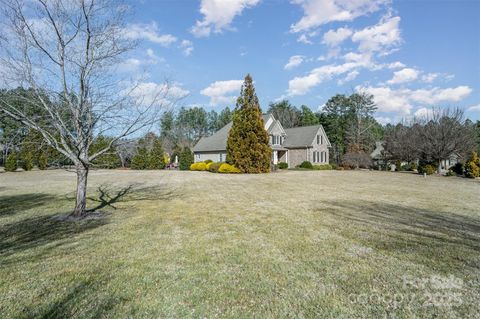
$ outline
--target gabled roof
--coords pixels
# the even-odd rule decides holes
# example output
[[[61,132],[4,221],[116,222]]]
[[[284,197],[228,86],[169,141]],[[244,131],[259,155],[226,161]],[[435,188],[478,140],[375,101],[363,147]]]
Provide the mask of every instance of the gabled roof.
[[[306,126],[302,127],[298,127],[285,129],[287,136],[282,146],[287,148],[304,147],[311,146],[314,141],[319,130],[321,130],[326,138],[327,145],[331,146],[327,136],[324,131],[323,126],[319,124],[319,125]]]
[[[232,126],[232,121],[218,131],[212,135],[208,137],[204,137],[200,139],[194,147],[192,152],[197,152],[220,151],[225,151],[227,144],[228,134]],[[270,117],[272,117],[272,121],[268,124],[270,124],[268,128],[266,128],[267,132],[268,132],[275,120],[270,114],[263,114],[262,117],[265,124],[269,122]]]

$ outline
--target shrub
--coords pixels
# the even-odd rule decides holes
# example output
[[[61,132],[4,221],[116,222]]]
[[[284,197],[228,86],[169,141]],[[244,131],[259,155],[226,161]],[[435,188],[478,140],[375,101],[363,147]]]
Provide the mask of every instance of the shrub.
[[[226,163],[222,163],[218,170],[219,173],[240,173],[240,170],[234,166]]]
[[[138,150],[137,154],[132,158],[131,167],[132,169],[139,170],[143,170],[147,168],[148,167],[149,159],[148,153],[146,148],[141,146]]]
[[[33,155],[32,153],[27,151],[28,152],[24,152],[21,157],[21,164],[22,168],[26,171],[29,171],[33,169]]]
[[[209,159],[208,159],[203,162],[206,164],[208,164],[213,162],[213,160]]]
[[[12,172],[17,170],[17,157],[16,153],[13,152],[8,155],[8,156],[5,163],[5,171],[7,171]]]
[[[450,177],[451,176],[456,176],[456,173],[451,169],[449,169],[445,175],[446,176]]]
[[[417,164],[414,162],[413,161],[410,165],[410,170],[412,171],[417,170]]]
[[[192,152],[191,151],[188,147],[185,147],[181,152],[179,158],[179,169],[182,170],[189,170],[190,166],[194,161],[194,157]]]
[[[46,170],[48,165],[48,158],[46,154],[45,153],[41,153],[38,159],[38,168],[41,170]]]
[[[337,169],[338,168],[337,164],[329,164],[333,170]]]
[[[344,155],[342,159],[342,164],[345,168],[347,166],[351,168],[367,168],[371,166],[372,162],[372,160],[370,156],[364,152],[349,152]]]
[[[194,163],[190,165],[190,170],[193,171],[205,171],[206,169],[206,164],[203,162],[196,162],[198,163]]]
[[[162,169],[165,167],[165,163],[164,152],[160,139],[157,137],[155,137],[152,148],[148,155],[148,168],[151,169]]]
[[[460,162],[459,162],[455,164],[451,169],[453,172],[459,175],[463,175],[464,173],[464,164]]]
[[[480,177],[480,160],[476,152],[472,152],[470,156],[465,165],[465,176],[471,178],[473,178]]]
[[[420,170],[419,168],[419,173],[423,174],[424,173],[428,174],[426,175],[431,175],[435,173],[437,170],[437,169],[434,165],[430,164],[426,164],[425,166],[421,166]]]
[[[213,163],[213,161],[207,163],[208,159],[207,161],[205,161],[206,165],[206,169],[208,172],[210,167]]]
[[[398,159],[395,163],[395,170],[398,171],[403,171],[404,169],[404,167],[402,167],[400,159],[399,161]]]
[[[308,161],[305,161],[303,162],[299,165],[296,167],[300,168],[309,169],[313,169],[313,167],[312,163]]]
[[[321,165],[313,165],[313,169],[318,170],[331,170],[333,169],[331,165],[329,164],[325,164]]]
[[[208,164],[208,168],[207,168],[209,172],[216,173],[220,170],[219,169],[224,162],[218,162],[214,163],[210,163]]]
[[[284,162],[279,162],[278,164],[278,168],[281,169],[287,169],[288,167],[288,163]]]

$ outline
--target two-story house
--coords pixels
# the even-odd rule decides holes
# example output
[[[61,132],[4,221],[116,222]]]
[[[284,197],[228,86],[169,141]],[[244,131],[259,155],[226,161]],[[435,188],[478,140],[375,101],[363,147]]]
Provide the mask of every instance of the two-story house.
[[[272,149],[272,162],[277,165],[280,161],[288,163],[288,167],[294,167],[305,161],[309,161],[315,164],[329,164],[329,151],[330,143],[322,125],[318,125],[299,127],[284,129],[279,121],[275,119],[273,115],[269,114],[262,115],[266,131],[268,132]],[[208,159],[218,162],[226,161],[226,150],[228,134],[232,126],[231,122],[211,136],[201,138],[193,149],[195,162],[204,161]]]

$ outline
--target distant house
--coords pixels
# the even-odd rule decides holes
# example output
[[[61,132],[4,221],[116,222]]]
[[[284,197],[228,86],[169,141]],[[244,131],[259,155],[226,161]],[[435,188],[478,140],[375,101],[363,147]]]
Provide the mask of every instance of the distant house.
[[[264,114],[262,117],[265,125],[265,129],[268,133],[272,150],[272,161],[274,165],[280,162],[286,162],[290,168],[300,164],[304,161],[309,161],[315,164],[325,164],[329,163],[329,148],[331,145],[325,132],[322,125],[318,125],[299,127],[284,129],[280,122],[274,118],[272,114]],[[231,122],[211,136],[200,139],[193,149],[195,162],[204,161],[208,159],[219,162],[225,161],[226,157],[226,150],[228,134],[232,126]]]

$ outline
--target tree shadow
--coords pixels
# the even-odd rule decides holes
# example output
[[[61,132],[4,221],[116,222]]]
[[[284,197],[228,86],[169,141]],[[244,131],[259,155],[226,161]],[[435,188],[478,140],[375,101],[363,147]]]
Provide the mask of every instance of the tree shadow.
[[[47,302],[51,299],[46,297],[46,302],[24,312],[23,318],[40,318],[44,319],[81,317],[82,318],[100,318],[109,317],[108,313],[118,304],[124,301],[120,298],[110,295],[100,294],[101,287],[99,287],[100,283],[105,284],[105,280],[97,278],[96,280],[91,279],[78,282],[73,286],[63,291],[59,299],[53,302]]]
[[[480,213],[478,218],[447,212],[441,212],[420,208],[379,202],[363,201],[328,201],[323,203],[330,207],[321,210],[334,216],[334,220],[347,222],[347,228],[353,231],[345,236],[356,236],[351,234],[358,231],[369,235],[354,238],[366,241],[373,247],[382,250],[411,253],[412,252],[422,254],[439,261],[443,258],[447,259],[453,256],[460,261],[465,257],[477,255],[480,250]],[[452,256],[444,256],[446,249]],[[429,263],[428,258],[424,261]]]
[[[4,225],[0,225],[0,257],[6,257],[22,251],[49,245],[49,248],[60,246],[71,240],[77,235],[107,224],[109,220],[109,213],[92,214],[108,206],[116,210],[115,203],[137,202],[147,200],[169,200],[180,196],[176,189],[165,190],[159,187],[143,187],[139,185],[132,184],[121,188],[108,187],[103,185],[97,188],[97,195],[88,199],[99,204],[89,210],[92,218],[74,219],[62,218],[69,215],[51,214],[24,218]],[[41,194],[23,194],[25,195],[6,196],[0,197],[2,205],[0,210],[1,214],[20,212],[59,198],[51,195]],[[45,251],[37,250],[31,255],[40,255]]]
[[[167,190],[161,187],[150,187],[142,186],[142,184],[130,184],[121,188],[110,187],[105,185],[101,185],[98,187],[95,195],[88,197],[89,201],[98,203],[95,207],[89,208],[87,212],[95,212],[107,207],[109,207],[115,210],[118,208],[113,204],[120,203],[124,203],[140,201],[163,200],[170,200],[174,198],[178,198],[181,192],[177,192],[176,189],[171,189]]]
[[[38,193],[32,193],[30,194],[6,195],[0,196],[0,217],[5,216],[21,213],[27,210],[44,205],[46,203],[52,201],[56,197],[48,194]]]

